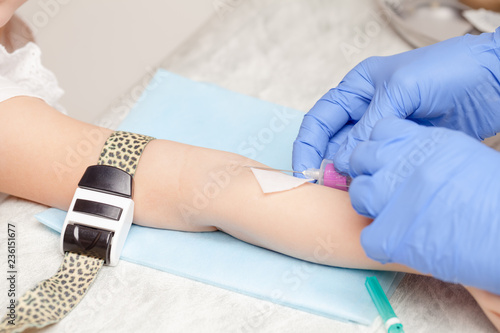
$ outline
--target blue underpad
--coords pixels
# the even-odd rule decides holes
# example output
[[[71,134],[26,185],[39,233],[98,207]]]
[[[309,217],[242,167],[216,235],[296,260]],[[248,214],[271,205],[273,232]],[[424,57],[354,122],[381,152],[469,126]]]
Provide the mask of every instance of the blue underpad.
[[[155,229],[133,225],[123,250],[121,259],[294,308],[330,318],[369,325],[375,319],[377,312],[364,285],[366,277],[376,275],[388,296],[392,294],[404,274],[399,273],[339,268],[310,263],[246,243],[222,232],[195,233]],[[289,169],[291,165],[292,144],[298,131],[304,113],[295,110],[236,93],[211,84],[196,82],[163,70],[159,70],[133,109],[123,122],[119,129],[199,146],[239,153],[276,168]],[[38,220],[60,233],[66,212],[51,208],[35,216]]]

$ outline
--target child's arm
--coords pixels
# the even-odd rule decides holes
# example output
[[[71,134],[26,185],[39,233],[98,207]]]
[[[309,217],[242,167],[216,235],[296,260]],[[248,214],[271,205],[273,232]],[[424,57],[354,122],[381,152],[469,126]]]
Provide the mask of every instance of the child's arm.
[[[474,298],[490,320],[496,329],[500,331],[500,295],[496,295],[489,292],[472,287],[465,287],[470,293]]]
[[[352,209],[347,193],[313,184],[305,184],[294,190],[271,194],[263,194],[250,169],[241,167],[248,164],[257,165],[261,164],[235,154],[192,146],[165,140],[154,140],[145,149],[135,176],[134,200],[135,204],[134,223],[154,227],[190,231],[213,231],[219,229],[251,243],[306,260],[345,267],[388,269],[409,271],[404,267],[397,265],[382,265],[367,258],[360,245],[359,236],[362,229],[371,221],[359,215]],[[16,97],[0,103],[0,191],[55,207],[67,210],[79,180],[88,166],[96,164],[103,145],[112,131],[75,120],[59,113],[39,99],[28,97]]]
[[[142,156],[134,181],[135,223],[155,227],[191,231],[211,231],[219,229],[251,243],[311,261],[340,266],[407,270],[396,265],[381,265],[365,257],[359,241],[359,232],[371,221],[360,216],[351,208],[347,193],[312,184],[306,184],[294,190],[272,194],[263,194],[250,169],[240,167],[247,164],[262,165],[235,154],[192,146],[164,140],[155,140],[148,145]],[[79,180],[88,166],[96,164],[101,149],[111,131],[78,121],[59,113],[40,100],[28,97],[17,97],[0,103],[0,155],[2,159],[0,166],[0,191],[45,204],[67,210]]]
[[[191,231],[213,231],[219,229],[248,242],[303,259],[329,265],[348,267],[412,271],[406,267],[399,265],[383,265],[367,258],[362,249],[359,239],[360,232],[371,221],[356,213],[351,207],[347,193],[313,184],[306,184],[294,190],[271,194],[263,194],[251,171],[240,166],[249,164],[257,165],[261,164],[235,154],[191,146],[164,140],[156,140],[147,145],[136,173],[134,195],[135,207],[134,222],[145,226]],[[96,164],[103,144],[112,131],[72,119],[59,113],[40,100],[28,97],[16,97],[0,103],[0,191],[62,209],[68,209],[78,182],[87,166]],[[473,289],[471,293],[496,325],[500,327],[497,313],[500,296],[486,293]]]

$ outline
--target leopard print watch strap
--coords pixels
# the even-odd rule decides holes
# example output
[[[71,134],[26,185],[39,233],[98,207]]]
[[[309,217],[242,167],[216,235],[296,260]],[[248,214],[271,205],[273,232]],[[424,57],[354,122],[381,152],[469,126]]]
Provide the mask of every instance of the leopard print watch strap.
[[[104,165],[113,166],[122,170],[133,176],[134,176],[142,153],[148,143],[156,138],[154,137],[138,134],[122,131],[115,131],[110,135],[103,148],[97,165]]]
[[[16,306],[16,317],[14,320],[9,317],[5,318],[0,325],[0,332],[21,332],[29,328],[41,328],[59,321],[67,315],[80,301],[85,295],[88,289],[95,279],[98,272],[104,263],[103,259],[82,255],[70,252],[66,252],[62,263],[56,274],[50,278],[41,282],[34,288],[25,293],[18,302]]]
[[[16,316],[13,320],[9,315],[0,323],[0,333],[21,332],[29,328],[41,328],[56,323],[66,316],[83,298],[96,277],[100,269],[104,264],[104,259],[88,255],[66,252],[62,263],[57,273],[50,278],[41,282],[35,287],[23,295],[16,305]],[[121,131],[117,131],[112,133],[105,143],[98,161],[98,165],[107,165],[116,167],[134,176],[141,155],[147,144],[154,139],[153,137]]]

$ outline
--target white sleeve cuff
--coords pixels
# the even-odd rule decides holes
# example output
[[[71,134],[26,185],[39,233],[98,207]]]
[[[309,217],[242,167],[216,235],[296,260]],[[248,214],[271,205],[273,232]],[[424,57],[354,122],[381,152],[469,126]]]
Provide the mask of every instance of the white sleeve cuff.
[[[18,86],[6,87],[1,87],[1,83],[0,85],[0,102],[2,102],[11,98],[19,96],[26,96],[39,98],[43,100],[44,100],[40,95],[34,94],[23,88]],[[0,81],[2,81],[1,77]]]

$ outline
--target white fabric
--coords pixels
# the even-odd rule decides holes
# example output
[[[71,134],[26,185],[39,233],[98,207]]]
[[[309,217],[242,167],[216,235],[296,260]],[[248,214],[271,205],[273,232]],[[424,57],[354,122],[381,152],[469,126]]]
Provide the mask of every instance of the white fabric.
[[[63,113],[65,113],[64,109],[57,103],[64,92],[59,86],[56,78],[54,74],[42,65],[41,60],[41,52],[38,46],[34,42],[30,42],[10,54],[4,46],[0,45],[0,102],[16,96],[30,96],[40,98]]]

